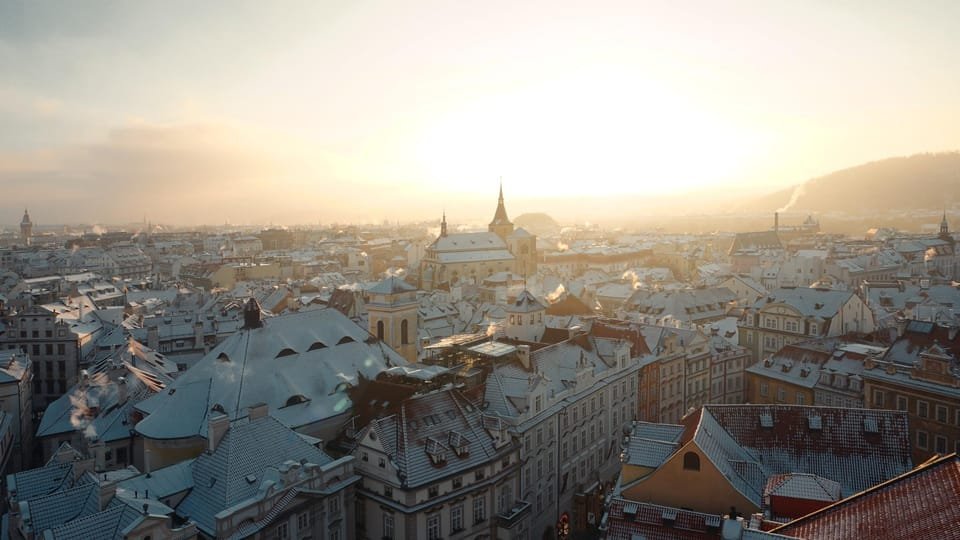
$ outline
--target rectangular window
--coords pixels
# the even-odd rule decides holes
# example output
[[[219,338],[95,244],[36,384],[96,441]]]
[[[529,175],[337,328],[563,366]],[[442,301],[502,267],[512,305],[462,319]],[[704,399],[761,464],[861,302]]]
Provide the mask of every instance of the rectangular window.
[[[340,511],[340,500],[339,496],[335,496],[329,500],[328,505],[328,510],[329,514],[334,515],[339,515]]]
[[[805,395],[797,391],[796,396],[796,404],[799,405],[805,405]]]
[[[53,344],[49,343],[45,344],[45,353],[48,357],[53,355]]]
[[[383,527],[382,534],[383,538],[388,540],[392,540],[394,533],[394,522],[393,515],[389,514],[383,514]]]
[[[485,498],[482,496],[478,496],[473,499],[473,516],[475,524],[482,522],[486,519],[485,510]]]
[[[883,391],[874,388],[873,395],[873,404],[874,408],[884,408],[884,395]]]
[[[283,522],[278,525],[277,530],[277,538],[280,540],[285,540],[289,538],[289,526],[287,522]]]
[[[57,354],[61,356],[65,355],[66,354],[65,349],[65,344],[59,343],[61,344],[57,344]]]
[[[428,495],[430,498],[434,498],[438,496],[439,489],[438,486],[434,485],[428,487]]]
[[[300,512],[297,517],[297,527],[300,532],[306,531],[309,527],[309,512]]]
[[[935,437],[935,451],[940,454],[947,454],[947,439],[944,437],[939,435]]]
[[[462,477],[459,476],[452,479],[452,485],[454,489],[458,489],[462,487]]]
[[[567,460],[568,454],[568,443],[565,439],[561,445],[561,461],[563,461]],[[958,415],[958,419],[960,419],[960,415]]]
[[[388,497],[392,497],[392,486],[388,485],[385,484],[383,488],[384,496]]]
[[[777,401],[781,402],[785,401],[785,390],[782,386],[777,389]]]
[[[948,415],[948,411],[946,407],[941,405],[936,405],[936,418],[938,422],[943,423],[947,423]]]
[[[908,401],[906,397],[902,396],[898,396],[896,399],[897,403],[897,410],[902,411],[908,411]]]
[[[441,536],[441,518],[440,514],[435,514],[427,518],[427,540],[440,540]]]
[[[924,431],[917,431],[917,447],[924,450],[928,449],[929,444],[928,443],[928,433]]]
[[[921,418],[928,418],[929,414],[929,405],[927,401],[918,400],[917,405],[917,415]]]
[[[475,472],[475,481],[479,481],[484,479],[485,477],[485,471],[484,469],[480,469],[476,471]]]
[[[451,508],[450,516],[451,528],[451,534],[454,534],[464,529],[463,520],[463,505],[461,504],[455,506]]]
[[[768,383],[764,382],[760,382],[760,395],[766,397],[769,395],[769,390]]]

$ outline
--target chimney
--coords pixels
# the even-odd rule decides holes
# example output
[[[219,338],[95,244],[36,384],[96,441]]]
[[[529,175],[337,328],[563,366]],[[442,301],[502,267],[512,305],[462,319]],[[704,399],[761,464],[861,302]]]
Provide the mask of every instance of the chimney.
[[[123,404],[127,402],[128,396],[128,387],[126,377],[120,376],[117,380],[118,404]]]
[[[574,326],[573,326],[568,329],[568,339],[572,339],[578,335],[581,334],[582,327],[578,325]]]
[[[202,321],[199,320],[194,323],[194,348],[198,349],[204,346],[204,326]]]
[[[251,297],[245,305],[244,308],[244,325],[243,329],[253,329],[262,327],[261,308],[258,302],[255,298]]]
[[[147,346],[155,351],[159,351],[159,334],[157,326],[149,326],[147,332]]]
[[[99,507],[102,511],[107,508],[107,506],[114,497],[115,496],[117,487],[116,482],[107,480],[101,474],[98,479],[99,483]]]
[[[779,232],[779,213],[775,211],[774,231],[777,235]]]
[[[897,338],[902,338],[905,334],[907,323],[906,319],[899,316],[896,320],[896,324]]]
[[[248,408],[248,420],[253,421],[268,416],[268,405],[262,402],[251,405]]]
[[[530,353],[530,349],[529,345],[519,345],[517,349],[517,356],[523,366],[527,370],[531,370]]]
[[[94,459],[94,471],[101,471],[106,470],[105,453],[106,452],[105,443],[101,440],[98,440],[89,442],[88,450]]]
[[[208,433],[207,437],[208,443],[208,452],[213,453],[226,433],[229,427],[229,417],[222,413],[216,412],[212,412],[209,417],[208,424]]]

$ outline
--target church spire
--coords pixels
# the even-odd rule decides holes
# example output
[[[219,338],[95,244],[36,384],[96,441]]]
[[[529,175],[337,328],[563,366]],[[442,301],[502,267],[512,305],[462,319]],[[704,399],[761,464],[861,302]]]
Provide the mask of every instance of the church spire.
[[[447,224],[445,214],[445,209],[443,212],[441,224],[441,229],[440,236],[443,237],[447,236]]]

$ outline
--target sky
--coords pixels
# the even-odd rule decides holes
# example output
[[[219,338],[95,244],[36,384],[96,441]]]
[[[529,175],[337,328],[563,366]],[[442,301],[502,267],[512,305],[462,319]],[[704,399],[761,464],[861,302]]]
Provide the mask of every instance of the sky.
[[[601,215],[605,199],[765,194],[838,169],[885,157],[960,149],[959,3],[952,1],[902,2],[874,1],[587,2],[489,1],[485,2],[247,1],[36,2],[0,0],[0,223],[15,224],[27,206],[35,223],[150,221],[181,224],[262,223],[282,224],[424,219],[446,212],[453,221],[490,218],[501,176],[511,214],[571,207]]]

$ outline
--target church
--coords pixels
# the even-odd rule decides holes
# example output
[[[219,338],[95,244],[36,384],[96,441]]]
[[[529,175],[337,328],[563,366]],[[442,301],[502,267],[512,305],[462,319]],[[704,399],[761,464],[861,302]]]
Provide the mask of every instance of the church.
[[[477,284],[483,279],[497,272],[511,272],[522,275],[532,275],[537,271],[536,236],[521,228],[515,229],[507,214],[504,203],[503,190],[501,184],[497,208],[486,232],[448,234],[445,213],[441,222],[440,236],[428,246],[420,264],[420,288],[424,290],[443,289],[459,283]]]

